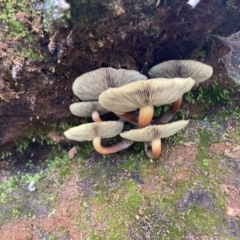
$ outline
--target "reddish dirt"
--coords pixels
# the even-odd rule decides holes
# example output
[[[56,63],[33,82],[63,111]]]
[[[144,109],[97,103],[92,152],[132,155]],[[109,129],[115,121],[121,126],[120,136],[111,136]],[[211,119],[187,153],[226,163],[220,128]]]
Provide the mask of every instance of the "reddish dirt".
[[[236,185],[234,177],[234,174],[231,173],[227,176],[226,176],[224,181],[220,186],[222,192],[226,194],[227,198],[226,203],[226,210],[227,214],[231,217],[240,217],[240,197],[239,199],[240,193],[240,188]],[[210,153],[214,156],[220,157],[218,158],[220,159],[224,159],[226,162],[226,157],[230,157],[230,162],[232,160],[231,159],[235,159],[239,158],[240,154],[240,146],[237,144],[232,143],[228,142],[224,142],[222,143],[214,144],[210,149]]]
[[[147,175],[144,179],[145,184],[141,185],[140,186],[145,195],[152,196],[156,195],[156,192],[162,192],[161,188],[164,188],[164,192],[171,192],[172,188],[166,185],[163,180],[163,176],[159,175],[158,171],[161,169],[161,164],[165,164],[168,166],[169,172],[172,176],[171,180],[171,184],[175,184],[180,181],[188,179],[189,175],[191,174],[192,162],[195,158],[197,153],[197,147],[195,146],[190,147],[182,146],[176,146],[172,147],[168,154],[165,145],[163,147],[163,152],[160,157],[162,163],[157,167],[155,172],[147,174]],[[177,172],[173,171],[177,166]]]
[[[86,232],[84,229],[78,230],[81,223],[81,219],[82,207],[83,203],[79,195],[80,188],[76,185],[76,176],[72,176],[70,180],[64,184],[58,195],[58,199],[56,207],[54,212],[51,216],[42,218],[33,219],[21,218],[21,220],[12,221],[4,225],[0,229],[2,239],[17,240],[36,239],[36,240],[49,235],[54,234],[62,228],[66,235],[71,237],[71,239],[76,240],[83,239],[81,240],[87,239]],[[57,235],[56,235],[56,237],[62,237]]]
[[[41,218],[20,218],[5,224],[1,226],[0,231],[2,239],[16,240],[37,239],[49,236],[54,236],[58,239],[65,235],[67,239],[80,240],[88,239],[89,229],[93,228],[97,232],[101,232],[108,231],[108,227],[107,220],[96,221],[99,212],[103,211],[107,204],[100,207],[94,206],[91,209],[91,226],[87,226],[86,215],[83,214],[84,201],[81,192],[81,188],[77,183],[80,177],[74,173],[64,184],[61,188],[58,194],[57,201],[54,211],[49,216]],[[157,194],[167,193],[171,194],[173,190],[172,186],[183,180],[187,180],[194,172],[194,166],[193,162],[197,153],[197,146],[186,143],[187,146],[182,145],[172,146],[170,152],[165,150],[157,167],[148,172],[144,178],[145,184],[138,184],[137,187],[142,194],[142,204],[137,215],[134,217],[138,220],[145,219],[143,214],[144,210],[148,208],[148,204],[145,200],[145,197],[155,198]],[[234,187],[232,175],[227,175],[220,186],[222,192],[226,194],[227,198],[226,205],[226,213],[233,218],[239,216],[240,203],[239,198],[240,192],[238,187]],[[221,160],[226,158],[225,154],[236,153],[237,145],[229,142],[220,142],[211,146],[209,153],[211,157],[217,157]],[[163,166],[168,168],[172,177],[170,183],[166,184],[159,172]],[[196,236],[187,235],[185,239],[197,239]],[[214,237],[206,237],[200,239],[217,239]],[[167,149],[167,145],[165,142],[165,149]],[[177,168],[177,173],[173,170]],[[239,157],[239,155],[234,156]]]

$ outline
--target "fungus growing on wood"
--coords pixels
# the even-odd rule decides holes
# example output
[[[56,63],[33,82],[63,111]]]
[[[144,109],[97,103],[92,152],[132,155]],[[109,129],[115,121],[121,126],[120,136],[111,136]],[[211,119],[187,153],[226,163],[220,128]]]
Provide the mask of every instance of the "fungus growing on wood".
[[[79,126],[71,128],[64,132],[65,137],[68,139],[78,141],[92,141],[94,147],[96,151],[102,154],[108,154],[117,152],[123,150],[133,144],[131,143],[133,142],[124,140],[112,146],[107,147],[103,147],[101,144],[101,139],[104,138],[109,138],[113,137],[117,135],[121,132],[123,128],[123,124],[122,122],[114,121],[108,121],[104,122],[98,122],[83,124]]]
[[[195,84],[199,84],[207,79],[211,76],[213,72],[213,68],[210,66],[206,64],[197,61],[191,60],[170,60],[156,65],[150,69],[148,73],[151,78],[186,78],[191,77],[194,81],[195,79]]]
[[[86,73],[76,78],[73,84],[72,89],[75,95],[82,100],[86,101],[87,100],[98,100],[99,95],[104,91],[112,87],[118,87],[129,83],[134,81],[145,80],[148,78],[146,76],[134,70],[121,69],[117,70],[112,68],[101,68],[96,70]]]
[[[77,116],[82,117],[92,117],[93,121],[96,122],[100,122],[102,121],[100,117],[100,115],[102,115],[108,112],[110,112],[109,111],[102,107],[98,101],[94,101],[90,102],[77,102],[70,105],[70,109],[71,113]]]
[[[139,108],[140,109],[139,113],[138,122],[139,127],[144,127],[148,125],[151,121],[154,113],[154,106],[158,106],[168,104],[173,102],[182,97],[183,94],[191,89],[194,84],[194,80],[190,78],[180,79],[179,77],[174,79],[153,79],[145,81],[140,81],[127,84],[118,88],[111,88],[107,90],[100,94],[99,99],[100,104],[105,108],[113,112],[117,115],[121,117],[126,113],[131,114],[129,112],[133,111]]]
[[[190,121],[184,120],[179,120],[181,121],[174,122],[169,124],[161,125],[148,126],[144,128],[140,129],[136,129],[125,132],[120,133],[120,136],[127,139],[138,142],[151,142],[151,144],[145,149],[147,154],[150,158],[156,158],[160,155],[161,151],[161,138],[166,138],[173,135],[177,132],[184,128],[188,123]]]
[[[210,78],[213,72],[213,68],[210,66],[206,64],[197,61],[191,60],[170,60],[156,65],[150,69],[148,73],[151,78],[170,78],[168,79],[177,78],[188,78],[188,77],[192,78],[195,82],[195,86],[209,78]],[[180,107],[182,102],[182,95],[178,100],[174,102],[170,108],[162,117],[157,120],[154,124],[163,124],[169,122],[171,119],[176,113]]]

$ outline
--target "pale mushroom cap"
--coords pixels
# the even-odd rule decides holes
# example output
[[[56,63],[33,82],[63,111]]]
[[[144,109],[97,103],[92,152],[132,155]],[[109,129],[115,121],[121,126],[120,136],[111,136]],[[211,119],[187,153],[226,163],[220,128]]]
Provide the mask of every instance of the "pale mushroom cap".
[[[100,94],[99,99],[100,104],[105,108],[117,114],[121,115],[126,112],[130,112],[142,107],[147,106],[158,106],[171,103],[182,97],[184,93],[190,90],[193,86],[195,82],[190,78],[176,78],[172,79],[153,79],[145,81],[140,81],[127,84],[118,88],[111,88],[107,90]]]
[[[144,75],[135,70],[119,69],[117,71],[117,76],[115,80],[114,78],[114,83],[110,86],[108,87],[119,87],[127,84],[133,82],[142,80],[146,80],[148,79],[147,76]]]
[[[107,121],[105,122],[98,122],[83,124],[76,127],[71,128],[64,132],[65,137],[71,140],[80,141],[88,141],[92,140],[96,137],[99,136],[102,138],[110,138],[115,136],[119,134],[122,130],[124,125],[122,122],[114,121]]]
[[[130,70],[122,69],[117,70],[112,68],[101,68],[96,70],[88,72],[82,75],[75,79],[75,80],[72,87],[73,93],[79,98],[83,100],[98,100],[98,98],[101,93],[109,88],[114,87],[118,87],[134,81],[143,80],[147,79],[148,78],[144,75],[134,70]]]
[[[188,120],[181,120],[172,123],[161,125],[155,125],[144,127],[146,128],[136,129],[132,130],[121,133],[120,136],[129,140],[139,142],[149,142],[153,140],[153,139],[166,138],[173,135],[185,127],[189,122]]]
[[[210,78],[213,72],[213,68],[210,66],[206,64],[197,61],[191,60],[170,60],[156,65],[150,69],[148,73],[150,77],[155,78],[174,78],[178,77],[185,78],[191,77],[194,81],[195,79],[195,84],[197,84],[204,81],[209,78]]]
[[[93,101],[91,102],[78,102],[74,103],[69,106],[71,113],[76,116],[83,117],[89,117],[91,116],[93,111],[95,110],[99,112],[99,115],[102,115],[108,112],[110,112],[103,107],[102,107],[98,101]]]

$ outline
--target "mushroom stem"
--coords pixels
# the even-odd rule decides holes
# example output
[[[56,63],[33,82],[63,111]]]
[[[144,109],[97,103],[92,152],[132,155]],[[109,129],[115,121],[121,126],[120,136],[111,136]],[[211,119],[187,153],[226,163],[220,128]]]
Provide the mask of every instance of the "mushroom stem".
[[[172,104],[169,110],[163,114],[160,118],[155,120],[151,125],[156,125],[165,124],[167,123],[172,119],[179,109],[182,103],[182,97],[173,103]]]
[[[102,137],[98,136],[93,139],[93,145],[96,151],[102,154],[108,154],[115,153],[127,148],[133,144],[133,142],[129,140],[125,139],[118,143],[112,146],[107,147],[103,147],[101,144],[101,138]]]
[[[99,112],[97,110],[93,110],[92,115],[91,113],[92,119],[94,122],[101,122],[102,121],[99,115]]]
[[[150,141],[149,143],[145,143],[145,151],[148,157],[151,158],[155,158],[159,157],[159,156],[161,152],[161,139],[159,139],[161,138],[153,139],[150,144]]]
[[[116,115],[124,120],[129,122],[135,125],[138,125],[138,120],[136,116],[131,112],[127,112],[121,115],[116,114]]]
[[[139,112],[138,125],[141,128],[145,127],[151,122],[154,112],[154,107],[152,106],[143,106],[145,107],[141,107]]]

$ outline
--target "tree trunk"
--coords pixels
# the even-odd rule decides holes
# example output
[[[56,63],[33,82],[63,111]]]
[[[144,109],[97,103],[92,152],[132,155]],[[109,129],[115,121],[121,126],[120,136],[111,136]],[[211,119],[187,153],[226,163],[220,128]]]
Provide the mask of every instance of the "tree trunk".
[[[216,35],[218,27],[227,25],[236,26],[234,18],[239,18],[239,13],[232,7],[227,7],[223,0],[201,1],[196,8],[190,10],[185,1],[180,0],[170,1],[161,1],[157,7],[157,1],[149,0],[123,0],[109,1],[69,0],[71,16],[68,20],[68,8],[58,6],[59,14],[62,14],[61,22],[51,16],[53,9],[47,4],[55,1],[45,0],[44,7],[40,2],[7,0],[0,3],[1,9],[1,38],[0,43],[1,51],[0,102],[0,148],[4,149],[7,143],[20,141],[25,136],[32,137],[30,131],[37,131],[41,128],[65,121],[78,119],[69,113],[69,104],[78,100],[73,94],[71,89],[74,79],[84,73],[102,67],[108,67],[134,69],[146,74],[150,67],[162,61],[173,59],[190,59],[195,51],[202,47],[213,31]],[[232,6],[240,5],[235,1]],[[63,4],[68,4],[63,0],[62,0]],[[229,31],[234,31],[233,27]]]

